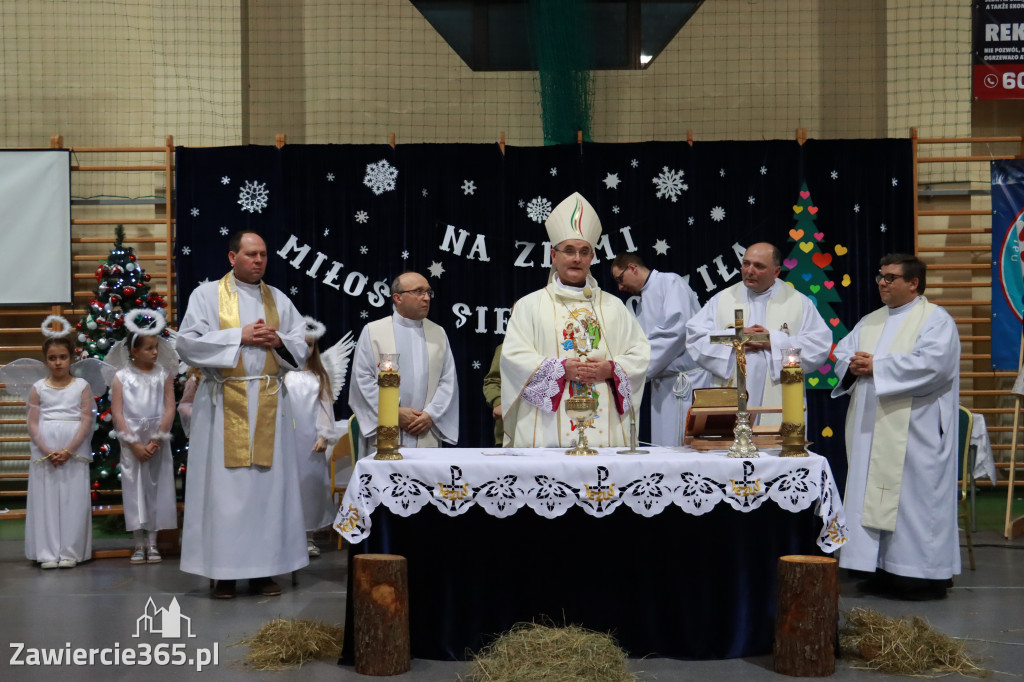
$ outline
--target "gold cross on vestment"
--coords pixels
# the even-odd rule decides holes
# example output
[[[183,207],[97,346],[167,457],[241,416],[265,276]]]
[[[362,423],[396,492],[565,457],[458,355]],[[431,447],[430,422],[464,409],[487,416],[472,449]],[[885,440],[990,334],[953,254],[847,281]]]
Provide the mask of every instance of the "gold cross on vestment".
[[[708,340],[712,343],[732,346],[736,353],[736,375],[737,407],[739,412],[745,412],[747,408],[745,343],[762,343],[770,341],[769,333],[744,333],[743,309],[735,309],[734,314],[734,333],[727,335],[714,335]]]

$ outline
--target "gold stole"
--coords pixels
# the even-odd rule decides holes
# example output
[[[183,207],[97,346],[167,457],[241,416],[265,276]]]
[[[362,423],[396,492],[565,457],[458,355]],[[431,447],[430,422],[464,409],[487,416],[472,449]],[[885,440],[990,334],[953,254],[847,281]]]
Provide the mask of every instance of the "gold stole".
[[[260,390],[258,401],[256,427],[250,442],[247,382],[236,378],[247,376],[241,354],[238,363],[233,369],[222,369],[223,381],[224,449],[224,463],[227,468],[247,467],[252,466],[268,467],[272,466],[277,412],[277,392],[270,393],[265,389]],[[237,290],[230,272],[220,280],[218,288],[218,306],[220,329],[241,328]],[[261,281],[259,285],[264,309],[264,320],[267,325],[277,329],[279,325],[279,316],[270,287]],[[279,365],[273,352],[267,348],[262,375],[276,377],[279,372]]]
[[[862,526],[890,532],[895,529],[911,417],[913,396],[878,397],[862,516]],[[869,314],[861,327],[858,350],[876,354],[880,351],[888,355],[911,353],[924,323],[937,306],[921,296],[921,302],[905,314],[896,335],[886,350],[876,348],[883,329],[889,317],[889,310],[886,306]],[[861,397],[856,391],[849,407],[846,429],[847,453],[852,452],[852,441],[856,426],[853,422]],[[877,490],[881,492],[877,498],[872,493]]]

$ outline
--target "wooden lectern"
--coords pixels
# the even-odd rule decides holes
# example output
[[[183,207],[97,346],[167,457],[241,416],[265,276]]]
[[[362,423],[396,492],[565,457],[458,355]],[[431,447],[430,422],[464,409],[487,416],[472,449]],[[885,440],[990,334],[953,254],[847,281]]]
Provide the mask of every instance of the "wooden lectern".
[[[694,390],[692,406],[687,414],[685,436],[683,444],[700,451],[726,449],[732,445],[738,407],[737,392],[736,388],[706,388]],[[752,441],[761,449],[781,447],[781,437],[778,424],[768,426],[752,426]],[[768,413],[781,413],[781,406],[748,407],[747,411],[753,416]]]

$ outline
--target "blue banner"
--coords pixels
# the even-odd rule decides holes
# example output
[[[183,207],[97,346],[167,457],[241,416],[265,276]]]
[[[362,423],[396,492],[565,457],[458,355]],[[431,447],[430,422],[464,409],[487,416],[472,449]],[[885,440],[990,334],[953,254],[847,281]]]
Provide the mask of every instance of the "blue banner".
[[[991,163],[993,268],[992,277],[992,369],[1017,371],[1019,362],[1021,331],[1024,318],[1024,271],[1021,264],[1020,239],[1024,224],[1024,160],[996,160]]]

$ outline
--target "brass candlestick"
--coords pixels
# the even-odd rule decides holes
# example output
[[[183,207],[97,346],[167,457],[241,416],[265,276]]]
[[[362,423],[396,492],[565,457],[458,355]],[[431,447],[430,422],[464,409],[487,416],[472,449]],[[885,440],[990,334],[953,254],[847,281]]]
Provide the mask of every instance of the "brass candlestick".
[[[577,445],[573,448],[566,450],[566,455],[595,455],[599,453],[594,449],[589,447],[585,433],[586,421],[593,417],[597,412],[597,400],[591,397],[576,394],[565,401],[565,410],[567,415],[575,421],[577,429]]]

